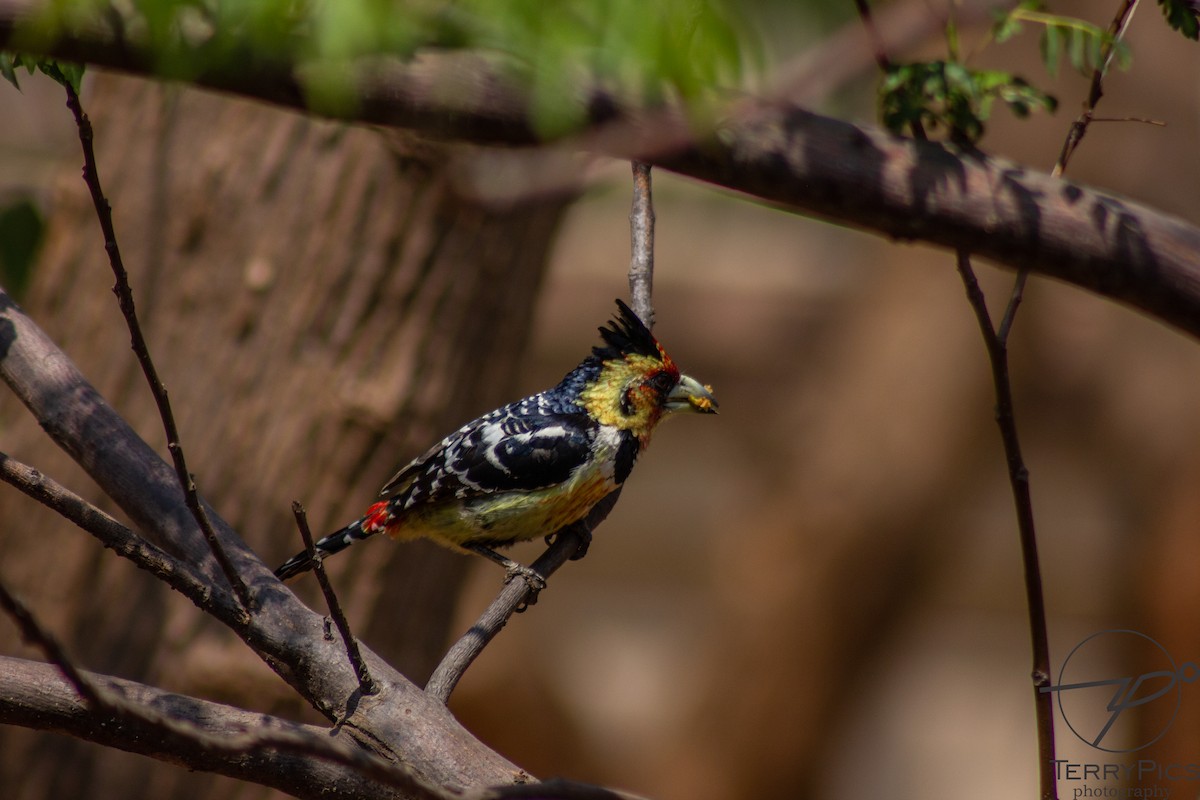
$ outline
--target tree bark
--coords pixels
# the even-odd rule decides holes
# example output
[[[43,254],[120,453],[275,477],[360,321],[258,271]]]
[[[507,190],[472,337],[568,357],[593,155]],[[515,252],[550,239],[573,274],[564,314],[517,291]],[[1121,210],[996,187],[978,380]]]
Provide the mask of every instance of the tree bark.
[[[357,517],[394,469],[449,429],[511,396],[533,301],[565,198],[492,209],[456,196],[445,176],[441,149],[245,103],[124,79],[101,77],[83,99],[96,127],[99,166],[147,338],[171,397],[188,460],[202,495],[271,564],[301,548],[288,505],[300,499],[318,533]],[[235,638],[158,582],[114,558],[60,519],[12,493],[0,493],[2,571],[86,668],[263,711],[299,712],[299,698]],[[96,222],[82,183],[74,176],[62,185],[26,307],[142,436],[165,454],[161,422],[130,351]],[[329,569],[358,636],[420,684],[447,641],[446,625],[467,561],[434,548],[371,542],[330,562]],[[229,794],[228,778],[198,774],[42,734],[0,728],[0,782],[9,797],[203,797]],[[5,397],[3,417],[8,450],[113,510],[26,414]],[[297,586],[312,605],[321,602],[311,580]]]
[[[580,85],[576,99],[589,113],[587,130],[566,145],[570,148],[640,161],[739,192],[786,209],[906,241],[927,242],[1066,281],[1138,309],[1193,336],[1200,336],[1200,234],[1197,226],[1120,195],[1098,190],[974,151],[934,142],[904,139],[873,128],[824,117],[779,98],[745,98],[729,106],[713,135],[699,137],[683,107],[631,108],[602,85]],[[548,144],[532,124],[532,96],[477,53],[442,51],[407,60],[377,59],[354,62],[341,76],[352,86],[353,100],[337,110],[358,120],[445,138],[489,144]],[[53,40],[26,42],[15,38],[20,26],[43,8],[46,0],[0,0],[0,46],[33,47],[38,54],[143,74],[154,74],[157,59],[148,41],[109,19],[93,18]],[[193,83],[293,108],[306,108],[305,82],[311,71],[335,69],[246,54],[219,64],[195,64]],[[507,168],[526,177],[551,161],[542,153]],[[538,175],[529,188],[543,190],[555,180]],[[558,185],[575,177],[569,170]]]

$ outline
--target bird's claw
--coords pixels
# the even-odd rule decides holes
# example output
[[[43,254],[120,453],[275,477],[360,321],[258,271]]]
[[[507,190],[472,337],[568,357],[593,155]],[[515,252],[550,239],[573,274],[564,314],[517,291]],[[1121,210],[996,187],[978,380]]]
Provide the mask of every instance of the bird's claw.
[[[592,539],[591,531],[581,527],[577,532],[579,540],[579,545],[575,553],[571,555],[569,560],[575,561],[583,558],[587,555]]]
[[[579,544],[576,551],[568,559],[574,561],[584,558],[588,552],[592,539],[592,535],[590,531],[585,529],[575,529],[579,539]],[[544,536],[544,541],[547,546],[551,545],[563,534],[561,531]]]
[[[532,568],[520,564],[514,563],[506,567],[505,584],[509,583],[518,577],[525,581],[529,588],[535,595],[546,587],[546,579]]]
[[[505,584],[509,583],[518,578],[524,581],[528,589],[526,596],[515,609],[515,613],[522,613],[530,606],[536,604],[539,594],[546,586],[546,579],[532,568],[514,562],[506,568]]]

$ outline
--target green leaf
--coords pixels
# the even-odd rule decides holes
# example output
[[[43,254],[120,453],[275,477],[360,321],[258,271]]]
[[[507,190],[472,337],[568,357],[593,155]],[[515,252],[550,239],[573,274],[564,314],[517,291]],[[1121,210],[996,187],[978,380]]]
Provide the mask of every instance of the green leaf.
[[[4,51],[0,51],[0,77],[2,77],[14,86],[20,92],[20,86],[15,71],[16,65],[13,54]]]
[[[546,0],[120,0],[121,24],[147,39],[155,72],[184,81],[208,71],[237,69],[246,61],[303,65],[306,96],[325,106],[345,106],[354,83],[351,68],[376,55],[407,58],[422,49],[468,48],[492,56],[536,94],[531,100],[542,129],[559,130],[569,121],[583,121],[576,106],[584,98],[564,97],[565,82],[596,84],[632,103],[651,103],[670,97],[681,99],[693,115],[723,91],[740,89],[749,68],[763,69],[763,51],[753,12],[732,0]],[[46,14],[20,32],[46,42],[110,9],[113,0],[45,0]],[[69,82],[78,78],[60,65],[59,76]]]
[[[998,43],[1002,43],[1018,35],[1023,29],[1022,22],[1023,16],[1026,12],[1043,10],[1043,3],[1039,0],[1024,0],[1013,9],[1006,11],[1000,8],[993,8],[991,11],[993,22],[990,33],[993,40]]]
[[[1000,100],[1017,116],[1024,117],[1038,109],[1054,110],[1057,104],[1053,97],[1008,72],[991,70],[974,70],[955,62],[933,61],[913,64],[895,64],[887,72],[880,88],[880,114],[883,124],[895,133],[910,133],[918,126],[929,133],[943,131],[952,139],[973,144],[981,138],[995,101]]]
[[[1052,76],[1056,75],[1061,57],[1065,54],[1074,69],[1089,76],[1094,70],[1107,68],[1110,56],[1120,69],[1128,68],[1131,58],[1129,49],[1125,42],[1115,38],[1111,32],[1084,20],[1067,16],[1051,14],[1022,5],[1008,14],[1011,20],[1033,23],[1043,27],[1039,45],[1046,71]]]
[[[1079,27],[1071,27],[1066,29],[1068,44],[1068,60],[1077,71],[1084,72],[1089,69],[1089,63],[1086,56],[1086,39],[1085,34]]]
[[[0,52],[0,76],[7,80],[16,88],[20,89],[15,70],[22,67],[32,74],[38,70],[64,86],[70,85],[78,95],[84,70],[84,65],[33,56],[23,53]]]
[[[76,95],[80,93],[81,82],[85,69],[84,65],[67,62],[62,62],[49,59],[44,59],[38,62],[38,69],[64,87],[70,86]]]
[[[1048,74],[1052,77],[1056,77],[1061,53],[1061,41],[1058,28],[1053,27],[1045,27],[1039,41],[1042,60]]]
[[[10,294],[20,300],[27,287],[33,271],[37,254],[43,239],[45,224],[41,213],[29,198],[20,198],[8,205],[0,208],[0,279]]]
[[[1192,40],[1200,40],[1200,4],[1187,0],[1158,0],[1160,6],[1167,21],[1170,26]]]

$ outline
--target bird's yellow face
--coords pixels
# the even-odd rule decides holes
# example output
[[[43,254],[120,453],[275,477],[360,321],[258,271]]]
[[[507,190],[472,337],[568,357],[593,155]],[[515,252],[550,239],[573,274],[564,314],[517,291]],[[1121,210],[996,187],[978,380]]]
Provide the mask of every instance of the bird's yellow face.
[[[709,388],[689,376],[683,375],[660,347],[661,358],[632,354],[604,361],[598,379],[581,393],[579,404],[595,419],[602,424],[630,431],[646,444],[657,423],[666,416],[679,411],[691,411],[701,413],[716,413],[717,403]]]

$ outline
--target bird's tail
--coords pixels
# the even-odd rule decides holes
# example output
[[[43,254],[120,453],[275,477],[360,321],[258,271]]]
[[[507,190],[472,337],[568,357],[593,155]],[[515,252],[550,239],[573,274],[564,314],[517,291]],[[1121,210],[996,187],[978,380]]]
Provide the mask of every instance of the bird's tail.
[[[355,542],[372,537],[378,530],[365,527],[363,518],[315,542],[315,548],[322,558],[342,551]],[[314,568],[313,561],[306,550],[294,556],[275,570],[276,577],[283,581]]]

